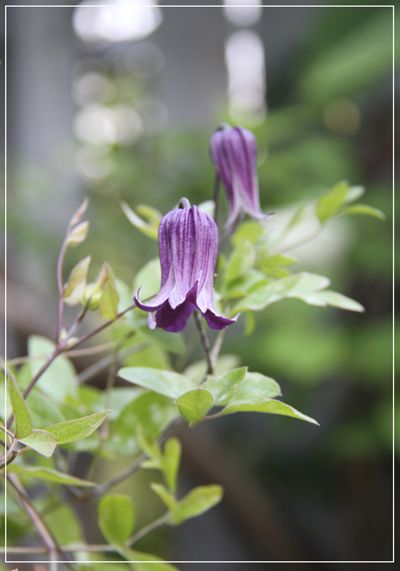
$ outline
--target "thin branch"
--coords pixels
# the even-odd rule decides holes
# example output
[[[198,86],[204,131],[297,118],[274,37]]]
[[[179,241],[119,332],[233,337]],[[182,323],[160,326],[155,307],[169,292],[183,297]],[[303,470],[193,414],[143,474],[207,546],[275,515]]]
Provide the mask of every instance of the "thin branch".
[[[207,374],[214,374],[214,368],[213,363],[211,359],[211,349],[207,335],[202,321],[197,312],[198,311],[194,311],[193,315],[195,323],[199,333],[200,339],[206,359],[207,365]]]
[[[58,301],[57,324],[56,335],[56,339],[57,345],[60,340],[62,327],[64,308],[64,301],[63,294],[64,290],[63,275],[63,267],[65,255],[68,247],[68,231],[67,234],[63,241],[57,261],[56,275],[57,281],[57,286],[59,297]]]
[[[167,512],[148,524],[139,530],[128,540],[127,544],[131,547],[150,532],[167,523],[169,517],[169,513]]]
[[[41,515],[37,510],[29,498],[24,488],[15,474],[8,474],[7,479],[17,494],[20,501],[31,520],[36,530],[40,536],[52,561],[50,568],[51,571],[56,571],[57,567],[56,563],[58,554],[65,557],[63,550],[58,544]],[[66,562],[67,567],[72,570],[75,568],[67,561]]]

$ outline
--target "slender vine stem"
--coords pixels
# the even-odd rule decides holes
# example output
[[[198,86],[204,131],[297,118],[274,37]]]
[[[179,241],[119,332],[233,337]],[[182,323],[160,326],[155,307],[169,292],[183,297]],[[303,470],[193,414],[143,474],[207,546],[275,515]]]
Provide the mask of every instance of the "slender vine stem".
[[[57,261],[57,267],[56,272],[58,295],[59,295],[58,304],[57,319],[56,340],[57,346],[60,341],[62,328],[64,308],[64,302],[63,293],[64,289],[63,276],[63,267],[65,255],[68,247],[68,230],[67,234],[63,241]]]
[[[199,333],[200,339],[202,345],[206,360],[207,364],[207,374],[214,374],[214,366],[211,357],[211,349],[210,345],[204,326],[203,322],[199,316],[197,311],[194,311],[193,315],[196,326]]]
[[[15,491],[20,501],[31,520],[36,530],[42,539],[47,553],[48,553],[51,560],[49,568],[49,571],[57,571],[58,567],[57,560],[59,554],[65,557],[63,550],[58,544],[52,533],[47,526],[41,515],[37,510],[29,498],[24,488],[15,474],[8,474],[7,479]],[[67,561],[65,562],[67,567],[73,571],[74,567]]]
[[[167,512],[162,515],[139,530],[129,539],[127,543],[130,547],[132,546],[149,533],[154,530],[163,525],[167,522],[169,517],[169,513]]]

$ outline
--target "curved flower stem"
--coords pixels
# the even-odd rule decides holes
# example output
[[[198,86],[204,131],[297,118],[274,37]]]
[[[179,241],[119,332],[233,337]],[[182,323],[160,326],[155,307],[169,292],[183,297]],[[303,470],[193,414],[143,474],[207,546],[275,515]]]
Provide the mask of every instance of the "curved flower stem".
[[[154,530],[163,525],[167,522],[169,517],[169,513],[167,512],[145,526],[139,530],[128,540],[127,544],[130,548],[132,546],[149,533]]]
[[[64,308],[64,302],[63,293],[64,289],[63,276],[63,267],[65,255],[68,247],[68,231],[67,236],[64,238],[57,261],[57,268],[56,272],[57,286],[59,296],[58,303],[57,322],[56,337],[56,341],[58,345],[61,335],[63,318]]]
[[[199,316],[197,311],[194,311],[193,315],[195,323],[199,333],[200,339],[204,352],[206,358],[207,366],[207,374],[214,374],[214,365],[211,358],[211,349],[209,341],[205,330],[204,325]]]
[[[212,199],[214,203],[214,219],[218,227],[219,204],[220,188],[220,180],[218,174],[216,174],[215,177],[213,189]]]

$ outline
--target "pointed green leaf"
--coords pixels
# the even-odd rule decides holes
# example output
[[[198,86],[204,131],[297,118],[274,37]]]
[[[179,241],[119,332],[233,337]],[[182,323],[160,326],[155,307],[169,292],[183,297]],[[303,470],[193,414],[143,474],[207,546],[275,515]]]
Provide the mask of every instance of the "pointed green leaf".
[[[83,242],[87,235],[89,228],[89,221],[84,221],[73,228],[68,234],[67,238],[67,242],[68,246],[76,246]]]
[[[38,429],[33,429],[33,431],[27,436],[23,438],[19,438],[19,441],[46,457],[51,457],[57,445],[57,441],[55,436],[44,430]]]
[[[141,214],[149,221],[146,221],[135,213],[125,202],[121,202],[121,207],[123,211],[130,223],[142,233],[147,236],[157,241],[158,231],[158,227],[161,216],[161,213],[149,207],[142,206],[137,208],[139,210],[140,208]]]
[[[272,399],[262,402],[230,404],[227,406],[219,413],[214,416],[219,416],[241,412],[256,412],[280,415],[288,416],[314,424],[319,425],[317,421],[306,415],[300,412],[293,407],[277,400]]]
[[[7,387],[12,409],[14,415],[16,427],[16,437],[23,437],[29,435],[32,431],[32,422],[30,413],[22,394],[14,378],[8,374],[7,377]]]
[[[73,442],[85,438],[94,432],[103,422],[109,413],[108,411],[96,413],[80,418],[62,422],[47,427],[44,429],[55,437],[58,444],[64,444]]]
[[[382,221],[386,220],[386,215],[382,211],[378,209],[365,204],[356,204],[343,208],[342,213],[348,215],[364,215],[374,217]]]
[[[99,526],[104,536],[111,545],[123,545],[129,538],[134,528],[135,522],[135,511],[133,502],[130,496],[123,494],[115,494],[105,496],[101,499],[98,510],[98,516]]]
[[[175,438],[169,438],[164,447],[162,461],[162,466],[164,471],[165,477],[168,487],[174,495],[176,491],[177,475],[178,473],[181,455],[181,446],[179,441]]]
[[[118,376],[127,381],[138,385],[170,398],[176,399],[182,394],[195,388],[191,381],[182,375],[174,372],[142,367],[128,367],[118,370]]]
[[[98,278],[97,283],[102,292],[100,302],[99,309],[102,316],[107,319],[113,319],[117,316],[119,301],[119,296],[113,272],[109,264],[108,263],[104,263]]]
[[[216,376],[208,376],[206,382],[202,385],[206,390],[210,392],[214,399],[216,405],[223,405],[227,403],[244,379],[247,372],[247,367],[241,367],[227,372],[222,375]]]
[[[177,567],[169,563],[164,562],[163,560],[156,556],[151,554],[145,553],[130,549],[124,549],[124,554],[129,561],[133,561],[136,563],[130,563],[135,571],[178,571]]]
[[[365,311],[362,305],[356,301],[337,292],[326,290],[316,293],[306,299],[307,303],[323,306],[329,305],[330,306],[350,311],[361,312]]]
[[[70,485],[84,487],[92,487],[97,485],[92,482],[64,474],[53,469],[44,467],[26,466],[18,465],[13,463],[8,466],[8,472],[16,473],[24,477],[37,478],[42,480],[65,485]]]
[[[223,494],[223,490],[221,486],[215,485],[210,485],[196,488],[187,494],[183,499],[179,501],[171,512],[170,521],[173,525],[177,525],[189,519],[202,514],[210,509],[221,501]]]
[[[195,389],[181,395],[176,401],[177,406],[180,413],[189,423],[191,425],[195,424],[203,418],[212,407],[214,402],[211,394],[207,390],[201,389]]]
[[[173,510],[174,509],[176,505],[176,501],[174,497],[163,485],[155,483],[151,483],[150,487],[159,497],[162,501],[168,508],[169,510]]]
[[[85,290],[86,283],[91,257],[89,256],[77,263],[71,272],[63,292],[64,302],[71,306],[80,303],[80,302]]]
[[[349,188],[349,185],[345,180],[337,184],[318,200],[316,206],[316,211],[319,221],[323,223],[337,213],[342,205],[345,203]]]

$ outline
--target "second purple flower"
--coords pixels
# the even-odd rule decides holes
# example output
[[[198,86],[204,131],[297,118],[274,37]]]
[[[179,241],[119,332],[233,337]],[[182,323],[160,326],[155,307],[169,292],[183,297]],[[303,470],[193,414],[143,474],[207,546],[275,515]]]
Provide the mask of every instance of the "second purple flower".
[[[248,213],[252,218],[261,219],[265,216],[260,208],[257,169],[257,145],[255,136],[249,131],[240,127],[223,126],[214,133],[211,139],[211,156],[218,175],[225,188],[228,202],[229,212],[226,227],[231,228],[236,221],[241,211]]]
[[[158,237],[161,271],[161,289],[151,300],[141,301],[138,296],[139,292],[135,295],[135,301],[138,307],[145,311],[150,312],[148,325],[152,328],[159,327],[171,332],[177,332],[183,329],[194,310],[198,309],[204,316],[210,328],[215,329],[221,329],[233,323],[236,319],[230,319],[218,314],[214,307],[214,299],[213,280],[218,250],[218,232],[214,220],[195,206],[190,206],[188,199],[182,199],[182,206],[167,213],[160,222]]]

